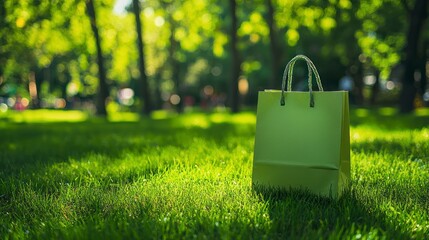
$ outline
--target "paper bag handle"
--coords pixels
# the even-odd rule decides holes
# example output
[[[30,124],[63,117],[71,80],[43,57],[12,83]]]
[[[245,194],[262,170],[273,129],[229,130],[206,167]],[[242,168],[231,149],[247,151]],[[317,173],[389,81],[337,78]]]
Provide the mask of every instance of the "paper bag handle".
[[[286,81],[287,83],[287,90],[288,92],[292,91],[292,85],[293,69],[296,62],[296,61],[301,59],[306,61],[308,70],[308,84],[310,96],[310,107],[314,107],[314,99],[312,89],[312,73],[314,73],[319,90],[319,91],[323,91],[323,89],[320,78],[319,74],[314,64],[309,58],[304,55],[297,55],[291,60],[289,62],[286,66],[284,72],[282,82],[282,90],[280,102],[281,106],[285,106],[285,97],[284,93],[286,85]]]

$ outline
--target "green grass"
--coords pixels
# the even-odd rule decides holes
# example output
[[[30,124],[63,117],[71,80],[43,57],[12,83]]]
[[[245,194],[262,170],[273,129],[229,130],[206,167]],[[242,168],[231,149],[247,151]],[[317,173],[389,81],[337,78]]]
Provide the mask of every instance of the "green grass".
[[[300,192],[257,192],[252,189],[251,177],[255,124],[255,116],[252,112],[233,115],[225,113],[191,113],[179,116],[156,112],[152,119],[142,119],[134,115],[115,115],[108,121],[90,118],[81,112],[42,111],[38,112],[10,113],[0,115],[0,237],[4,239],[34,238],[43,239],[76,239],[155,238],[178,239],[184,238],[269,239],[301,238],[308,239],[423,239],[429,235],[429,113],[424,109],[414,115],[400,116],[390,109],[356,109],[351,111],[351,143],[352,179],[350,187],[338,201],[331,201]]]

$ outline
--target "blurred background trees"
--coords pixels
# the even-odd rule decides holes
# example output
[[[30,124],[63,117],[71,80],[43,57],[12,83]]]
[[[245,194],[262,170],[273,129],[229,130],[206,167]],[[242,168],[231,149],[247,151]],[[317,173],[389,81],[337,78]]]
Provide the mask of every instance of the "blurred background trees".
[[[298,54],[305,54],[315,62],[327,90],[339,89],[339,82],[346,75],[353,78],[352,103],[358,105],[395,105],[404,113],[429,103],[427,80],[429,74],[428,51],[429,31],[427,25],[428,4],[426,0],[371,0],[361,1],[339,0],[232,0],[228,1],[172,0],[2,0],[0,6],[0,109],[13,108],[18,101],[27,108],[52,108],[81,109],[103,115],[110,111],[136,111],[149,114],[151,110],[164,108],[180,112],[195,107],[206,109],[228,106],[235,112],[242,106],[256,105],[258,91],[268,88],[280,88],[283,69],[289,59]],[[296,64],[294,90],[305,90],[306,69],[303,64]]]

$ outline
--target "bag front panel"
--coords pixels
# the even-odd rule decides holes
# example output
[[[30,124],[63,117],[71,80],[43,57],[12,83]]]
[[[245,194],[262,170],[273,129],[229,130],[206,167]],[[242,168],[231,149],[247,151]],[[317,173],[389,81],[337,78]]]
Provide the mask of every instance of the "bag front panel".
[[[346,94],[342,91],[334,92],[314,92],[314,98],[315,104],[314,108],[309,107],[309,92],[286,92],[285,105],[281,106],[279,100],[281,95],[281,91],[267,91],[259,93],[257,113],[257,121],[255,143],[253,178],[254,182],[275,186],[283,182],[282,186],[303,187],[315,190],[319,189],[319,193],[326,195],[328,190],[336,195],[338,191],[339,169],[340,169],[343,125],[343,106]],[[271,166],[271,173],[268,169],[267,166]]]

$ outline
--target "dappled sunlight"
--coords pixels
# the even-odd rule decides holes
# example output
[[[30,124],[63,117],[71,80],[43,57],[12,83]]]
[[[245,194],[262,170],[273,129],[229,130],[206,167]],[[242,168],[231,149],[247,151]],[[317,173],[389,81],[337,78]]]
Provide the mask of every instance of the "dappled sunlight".
[[[197,127],[206,129],[212,124],[220,124],[224,123],[233,124],[255,124],[256,120],[256,115],[252,112],[244,112],[236,114],[232,114],[227,112],[191,112],[180,115],[177,112],[164,110],[158,110],[152,112],[149,118],[146,119],[137,113],[133,112],[124,112],[118,111],[110,112],[107,118],[107,122],[141,122],[144,118],[146,122],[149,119],[154,121],[165,120],[172,120],[176,126],[187,127]],[[44,123],[67,122],[82,122],[95,120],[102,120],[85,112],[77,110],[28,110],[20,112],[14,111],[9,111],[5,113],[0,113],[0,120],[7,120],[8,122],[23,123]]]
[[[351,128],[363,126],[375,129],[394,131],[409,130],[418,130],[429,127],[429,108],[419,108],[413,113],[403,114],[399,113],[398,109],[391,107],[382,107],[378,108],[350,108],[350,120]]]
[[[429,231],[426,196],[429,185],[429,159],[427,153],[429,146],[429,128],[412,128],[416,116],[385,116],[377,110],[367,110],[368,116],[350,128],[351,148],[351,186],[338,201],[332,201],[304,193],[288,192],[284,194],[276,192],[266,194],[256,191],[252,186],[252,166],[256,115],[253,111],[234,114],[226,112],[191,112],[179,115],[170,115],[166,112],[158,112],[162,117],[143,118],[127,123],[127,114],[118,113],[117,122],[90,120],[76,123],[34,122],[19,124],[3,121],[2,130],[4,144],[0,144],[2,156],[0,163],[1,174],[0,189],[4,193],[0,198],[5,204],[5,211],[12,213],[4,218],[6,228],[17,234],[29,230],[29,237],[46,234],[45,229],[53,229],[66,238],[95,234],[94,239],[111,231],[119,237],[141,235],[155,237],[161,233],[177,238],[213,236],[236,236],[244,238],[259,237],[275,238],[279,233],[291,236],[330,237],[344,234],[379,237],[419,238]],[[379,127],[380,121],[399,117],[408,128],[391,129]],[[24,224],[11,225],[15,219],[33,223],[31,228]],[[82,228],[77,233],[70,233],[70,228]],[[293,233],[283,232],[287,228],[295,229]],[[352,120],[360,117],[353,115]],[[373,120],[365,124],[366,119]]]
[[[43,184],[47,188],[57,188],[57,202],[48,213],[56,215],[62,213],[58,217],[68,225],[91,216],[90,212],[84,211],[94,205],[103,210],[103,214],[114,218],[119,213],[124,213],[134,219],[154,218],[150,228],[160,232],[170,227],[179,228],[186,235],[190,224],[200,224],[207,231],[215,231],[222,235],[232,231],[246,231],[252,229],[267,229],[271,223],[266,203],[251,189],[251,141],[240,141],[234,137],[228,138],[224,144],[218,144],[206,138],[192,137],[188,145],[173,144],[164,146],[156,141],[148,147],[143,144],[140,149],[126,150],[116,155],[97,153],[90,153],[77,157],[73,157],[64,162],[55,163],[39,171],[40,175],[29,176],[33,182]],[[190,137],[186,129],[177,138]],[[32,191],[38,199],[44,199],[43,194]],[[134,139],[141,144],[149,140]],[[30,210],[36,205],[28,203]],[[240,226],[248,226],[244,230]],[[91,185],[91,191],[86,187]],[[190,217],[195,220],[189,222]]]
[[[383,116],[393,116],[397,114],[398,112],[399,111],[395,108],[391,107],[381,107],[383,108],[379,108],[378,113]]]
[[[360,118],[367,117],[369,113],[369,111],[368,110],[363,108],[359,108],[359,109],[354,110],[354,112],[357,117],[362,117]]]
[[[256,115],[252,113],[242,113],[238,114],[232,115],[231,123],[240,124],[256,124]]]
[[[415,115],[421,117],[429,117],[429,107],[425,107],[427,108],[419,108],[415,110]],[[429,126],[429,121],[428,124]]]
[[[200,128],[205,129],[209,128],[212,124],[237,124],[250,125],[254,125],[256,121],[256,115],[252,112],[246,112],[235,114],[224,112],[214,112],[212,113],[188,113],[177,117],[175,121],[175,126],[181,126],[187,128],[197,127]]]
[[[63,111],[53,110],[27,110],[19,112],[15,111],[10,111],[6,113],[0,114],[0,120],[5,119],[12,122],[16,122],[37,123],[60,122],[82,122],[88,120],[88,114],[84,112],[76,110]]]
[[[428,52],[426,7],[429,1],[275,0],[260,1],[142,0],[61,0],[0,0],[0,236],[6,239],[413,239],[425,239],[429,234],[429,64],[424,53]],[[295,189],[268,188],[261,191],[252,182],[253,172],[257,113],[258,91],[281,88],[284,65],[296,54],[305,54],[315,62],[307,69],[302,62],[286,72],[297,91],[311,91],[311,81],[304,83],[318,69],[326,91],[347,90],[350,103],[350,181],[339,199],[328,199]],[[287,135],[265,140],[266,146],[277,142],[281,148],[290,139],[301,141],[306,131],[320,144],[320,138],[305,127]],[[306,162],[307,151],[319,152],[316,146],[304,146],[293,153],[296,162]],[[280,154],[287,161],[292,153],[284,151]],[[344,130],[347,126],[339,124],[335,130]],[[341,156],[348,156],[347,150],[342,147]]]
[[[250,178],[236,177],[231,179],[228,173],[233,169],[213,167],[209,165],[181,171],[173,170],[145,181],[136,182],[133,186],[138,193],[139,202],[142,204],[147,201],[154,203],[152,210],[154,215],[158,217],[160,225],[171,224],[179,225],[186,224],[187,218],[193,218],[199,221],[208,221],[206,227],[217,229],[222,232],[227,231],[233,231],[234,225],[247,225],[249,229],[268,227],[271,221],[268,217],[266,205],[253,193],[250,184]]]
[[[179,124],[186,128],[197,127],[201,128],[206,129],[210,126],[211,123],[208,118],[206,114],[198,113],[192,113],[194,114],[184,115],[177,119]]]
[[[140,116],[138,113],[128,112],[116,112],[114,113],[110,113],[107,118],[109,122],[137,122],[140,120]]]
[[[243,113],[231,115],[232,114],[220,113],[214,113],[209,115],[209,118],[211,122],[216,123],[227,123],[246,124],[255,124],[256,122],[256,116],[254,113],[248,112],[250,113]]]
[[[428,153],[429,145],[429,128],[425,128],[420,130],[411,130],[405,131],[393,130],[386,134],[386,130],[382,130],[375,127],[353,127],[350,132],[352,164],[370,164],[368,156],[364,157],[356,157],[363,153],[380,155],[380,158],[377,162],[381,160],[391,163],[396,162],[396,163],[413,162],[419,165],[419,169],[429,169],[429,157]],[[360,160],[365,158],[365,161]]]
[[[424,141],[427,139],[427,132],[429,131],[429,127],[419,130],[411,130],[407,131],[399,130],[395,130],[389,131],[389,134],[386,134],[386,131],[375,126],[358,126],[354,127],[351,127],[350,132],[351,139],[351,143],[364,142],[371,142],[377,140],[396,141],[400,143],[410,143]]]
[[[67,183],[61,187],[58,193],[58,198],[62,200],[53,206],[53,212],[62,212],[60,218],[68,224],[80,221],[89,217],[98,217],[98,215],[92,216],[84,210],[96,203],[97,208],[103,209],[103,215],[113,219],[122,216],[128,216],[128,222],[132,224],[139,219],[149,219],[141,224],[148,224],[146,234],[156,234],[156,232],[171,232],[167,229],[175,229],[183,236],[192,236],[192,229],[196,227],[213,236],[223,236],[232,232],[245,235],[249,231],[269,229],[272,221],[269,217],[267,204],[253,192],[250,186],[251,178],[239,175],[231,179],[230,173],[235,170],[237,166],[232,167],[214,167],[210,165],[201,165],[180,169],[174,168],[156,175],[142,175],[131,182],[112,182],[107,185],[94,181],[88,183],[76,181],[72,183]],[[227,165],[239,163],[236,161],[230,161]],[[85,186],[89,184],[92,186],[90,190]],[[30,209],[35,206],[29,202]],[[38,198],[43,197],[39,194],[35,193]]]
[[[427,206],[427,193],[424,189],[429,188],[429,170],[428,159],[424,160],[414,158],[404,159],[404,156],[399,156],[396,154],[382,151],[371,153],[357,152],[352,154],[352,180],[354,188],[360,199],[372,199],[366,205],[386,214],[385,218],[396,225],[402,225],[406,232],[424,231],[429,231],[429,222],[425,217],[418,213],[424,211]],[[410,222],[410,218],[415,220]],[[400,215],[398,211],[402,211]],[[407,208],[407,211],[402,210]]]
[[[230,118],[230,117],[223,113],[214,113],[210,115],[210,121],[214,123],[223,123],[227,122]]]
[[[170,118],[178,115],[177,114],[177,113],[171,111],[163,110],[155,110],[157,111],[152,111],[151,116],[152,119],[158,120]]]

